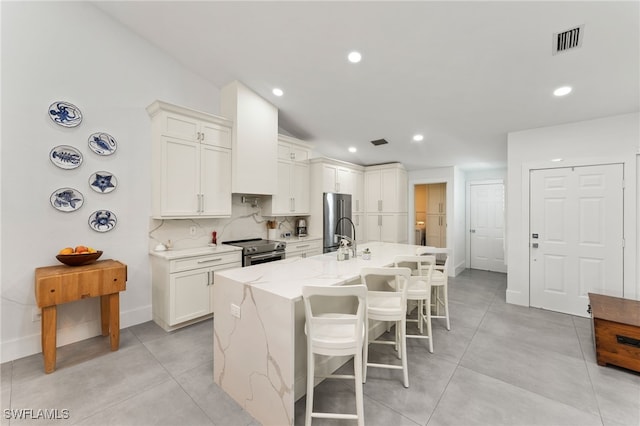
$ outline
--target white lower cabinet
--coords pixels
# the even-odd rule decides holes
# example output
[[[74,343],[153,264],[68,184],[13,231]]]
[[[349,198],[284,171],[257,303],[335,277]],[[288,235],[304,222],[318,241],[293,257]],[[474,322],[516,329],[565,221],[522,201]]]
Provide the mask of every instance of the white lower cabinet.
[[[319,239],[315,239],[299,241],[294,242],[288,241],[286,246],[285,253],[286,258],[300,257],[304,258],[317,255],[322,254],[322,239],[318,238]]]
[[[213,312],[213,287],[215,283],[214,272],[220,270],[241,267],[241,251],[186,256],[167,259],[156,256],[152,256],[152,309],[154,321],[164,329],[170,331],[210,317]]]

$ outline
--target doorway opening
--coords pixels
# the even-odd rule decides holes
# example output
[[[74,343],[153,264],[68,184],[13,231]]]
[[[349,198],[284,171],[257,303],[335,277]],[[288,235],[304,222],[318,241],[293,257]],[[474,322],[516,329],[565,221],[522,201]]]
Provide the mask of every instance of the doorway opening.
[[[435,183],[431,184],[418,184],[414,186],[415,231],[414,242],[417,245],[437,247],[447,247],[446,234],[447,225],[446,220],[446,183]]]

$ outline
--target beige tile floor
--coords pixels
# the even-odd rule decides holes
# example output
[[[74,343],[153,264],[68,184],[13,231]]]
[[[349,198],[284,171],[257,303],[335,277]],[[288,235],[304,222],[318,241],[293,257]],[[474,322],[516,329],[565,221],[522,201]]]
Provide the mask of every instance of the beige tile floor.
[[[596,364],[589,319],[505,304],[506,275],[468,269],[450,282],[451,331],[446,330],[441,320],[434,320],[434,354],[429,354],[424,340],[412,339],[408,341],[410,388],[403,388],[400,371],[370,369],[364,389],[366,425],[577,425],[640,426],[640,374]],[[79,425],[253,425],[258,423],[215,385],[212,376],[212,324],[211,320],[167,334],[152,321],[122,330],[120,351],[109,352],[108,338],[98,337],[58,348],[57,370],[52,374],[44,375],[41,354],[1,364],[2,425],[36,424]],[[324,410],[355,410],[352,383],[341,381],[324,381],[316,389],[316,406]],[[7,409],[49,409],[68,410],[69,418],[61,420],[17,420],[8,415]],[[390,347],[376,345],[371,348],[372,355],[383,358],[393,356]],[[304,401],[303,397],[296,405],[296,425],[304,424]],[[316,419],[314,425],[350,425],[356,422]]]

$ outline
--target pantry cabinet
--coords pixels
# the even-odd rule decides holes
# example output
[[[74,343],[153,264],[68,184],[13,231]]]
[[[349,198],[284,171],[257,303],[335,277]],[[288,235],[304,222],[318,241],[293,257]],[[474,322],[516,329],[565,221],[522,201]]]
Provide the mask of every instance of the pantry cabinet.
[[[277,192],[265,203],[264,214],[268,216],[274,216],[309,215],[309,185],[310,181],[308,160],[312,146],[297,139],[283,135],[279,135],[278,144],[277,179]]]
[[[213,312],[213,287],[215,283],[215,271],[233,268],[242,267],[241,251],[207,253],[202,251],[188,251],[183,255],[175,253],[170,253],[165,256],[159,255],[152,256],[152,306],[153,320],[165,330],[170,331],[210,317]]]
[[[152,121],[152,215],[157,218],[231,217],[231,122],[224,118],[159,101],[155,101],[147,109]]]
[[[407,227],[408,214],[407,209],[407,178],[406,171],[400,163],[392,163],[383,165],[367,167],[364,172],[365,200],[365,218],[366,236],[368,241],[378,241],[404,243],[408,242]]]
[[[398,163],[391,163],[391,164],[367,167],[364,175],[366,212],[407,213],[407,176],[406,171],[402,165]]]
[[[407,226],[407,213],[366,213],[366,229],[367,241],[378,241],[396,243],[408,243]]]

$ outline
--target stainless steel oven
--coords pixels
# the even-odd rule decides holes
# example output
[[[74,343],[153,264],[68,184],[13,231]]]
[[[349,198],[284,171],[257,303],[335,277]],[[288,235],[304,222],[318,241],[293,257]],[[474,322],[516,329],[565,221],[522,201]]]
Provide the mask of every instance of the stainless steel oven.
[[[270,240],[266,240],[258,238],[253,239],[249,239],[223,242],[226,244],[242,247],[242,263],[243,267],[285,259],[286,242]]]
[[[272,252],[256,254],[249,254],[243,255],[243,266],[248,266],[280,260],[285,259],[285,251],[272,251]]]

